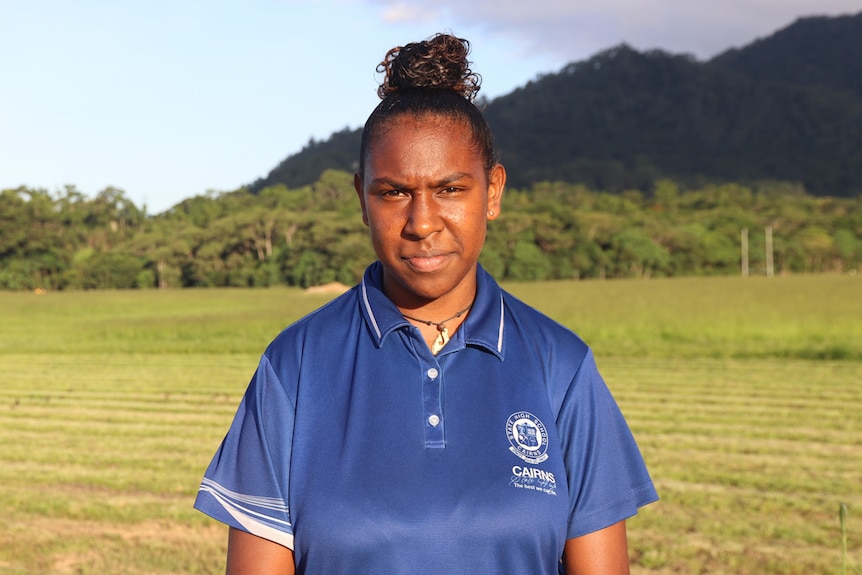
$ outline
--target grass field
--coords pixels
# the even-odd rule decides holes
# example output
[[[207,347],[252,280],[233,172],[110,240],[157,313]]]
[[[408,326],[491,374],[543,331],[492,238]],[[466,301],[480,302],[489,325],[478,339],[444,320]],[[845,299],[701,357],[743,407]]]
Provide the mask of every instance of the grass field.
[[[848,573],[862,573],[862,297],[862,279],[845,276],[528,283],[506,287],[580,333],[594,346],[599,364],[637,437],[662,498],[628,523],[633,573],[841,574],[842,560],[838,508],[842,501],[849,505]],[[287,289],[37,294],[0,292],[0,574],[164,574],[224,572],[225,529],[190,508],[200,476],[223,435],[264,345],[286,324],[327,300]]]

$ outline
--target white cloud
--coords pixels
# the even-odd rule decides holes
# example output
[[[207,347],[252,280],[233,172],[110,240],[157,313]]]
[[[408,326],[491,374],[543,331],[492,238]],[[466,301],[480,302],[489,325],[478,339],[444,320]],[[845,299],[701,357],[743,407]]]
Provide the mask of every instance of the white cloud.
[[[676,53],[690,53],[705,59],[727,49],[744,45],[788,25],[800,16],[854,14],[862,9],[858,0],[721,0],[680,2],[676,0],[542,0],[538,3],[519,0],[396,0],[366,0],[371,4],[380,6],[388,19],[397,16],[400,22],[429,22],[473,28],[491,36],[506,38],[520,48],[516,52],[544,54],[561,63],[585,58],[603,49],[625,42],[639,49],[659,48]]]

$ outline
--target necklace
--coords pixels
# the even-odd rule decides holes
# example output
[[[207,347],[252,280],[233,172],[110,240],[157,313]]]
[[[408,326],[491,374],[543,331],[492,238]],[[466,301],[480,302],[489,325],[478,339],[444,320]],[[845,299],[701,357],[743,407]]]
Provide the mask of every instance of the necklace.
[[[401,313],[404,318],[431,326],[435,326],[439,332],[431,347],[431,351],[435,356],[446,344],[450,339],[446,322],[456,319],[460,317],[471,309],[472,303],[465,308],[454,315],[439,322],[417,318]]]

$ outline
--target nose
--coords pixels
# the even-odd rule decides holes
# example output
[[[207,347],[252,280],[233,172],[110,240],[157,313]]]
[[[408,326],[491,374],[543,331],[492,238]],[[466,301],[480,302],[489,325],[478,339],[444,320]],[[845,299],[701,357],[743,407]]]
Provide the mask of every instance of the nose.
[[[439,208],[433,198],[430,194],[416,193],[411,200],[407,219],[404,230],[405,234],[409,236],[421,239],[425,238],[440,230],[442,226],[442,220],[439,213]]]

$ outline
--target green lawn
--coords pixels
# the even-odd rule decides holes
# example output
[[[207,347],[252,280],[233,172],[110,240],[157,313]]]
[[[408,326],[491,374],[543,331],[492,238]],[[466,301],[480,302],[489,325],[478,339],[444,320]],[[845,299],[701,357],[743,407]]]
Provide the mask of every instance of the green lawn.
[[[842,501],[849,505],[849,573],[862,573],[862,302],[862,279],[847,276],[771,277],[520,284],[506,287],[577,331],[594,346],[601,369],[633,428],[663,499],[629,522],[633,573],[726,573],[775,574],[840,573],[842,551],[837,509]],[[190,508],[202,472],[223,435],[264,346],[282,327],[328,299],[288,289],[57,293],[0,293],[0,507],[0,574],[139,574],[223,573],[225,529]]]

